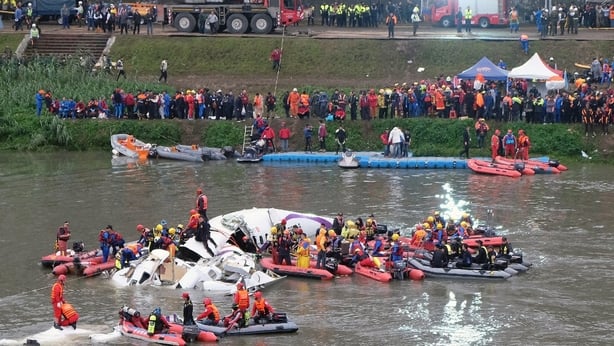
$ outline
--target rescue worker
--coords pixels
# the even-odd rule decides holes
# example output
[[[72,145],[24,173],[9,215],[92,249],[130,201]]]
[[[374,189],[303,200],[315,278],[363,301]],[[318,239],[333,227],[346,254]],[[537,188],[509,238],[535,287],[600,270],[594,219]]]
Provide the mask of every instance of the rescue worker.
[[[58,276],[57,282],[53,284],[51,292],[51,301],[53,308],[54,318],[54,322],[53,324],[54,328],[61,330],[63,329],[60,324],[61,320],[62,310],[62,306],[65,302],[64,297],[64,288],[66,277],[64,274]]]
[[[488,246],[487,253],[487,261],[482,267],[482,269],[487,270],[496,270],[496,262],[497,254],[494,250],[493,246]]]
[[[479,264],[483,264],[487,263],[488,259],[488,253],[487,249],[484,245],[483,247],[483,243],[481,240],[477,240],[477,242],[478,246],[479,246],[477,255],[474,257],[472,262]]]
[[[284,262],[288,265],[292,265],[290,253],[292,248],[292,241],[289,230],[284,230],[281,238],[278,242],[278,253],[279,257],[278,262],[280,264],[284,264]]]
[[[254,299],[255,297],[254,303],[251,314],[254,320],[258,324],[263,318],[267,322],[271,322],[274,310],[270,304],[262,296],[262,292],[258,291],[254,293]]]
[[[310,248],[309,250],[310,243],[310,239],[308,238],[304,238],[301,243],[300,242],[297,251],[297,262],[296,266],[299,268],[309,268],[310,264]]]
[[[224,325],[227,328],[222,335],[226,334],[230,330],[235,327],[240,328],[245,326],[244,316],[240,309],[239,310],[238,304],[234,303],[232,306],[232,312],[227,316],[223,317]]]
[[[234,295],[233,300],[234,303],[238,305],[239,310],[244,314],[246,314],[249,310],[250,300],[248,291],[245,288],[244,284],[240,281],[236,286],[237,290]]]
[[[344,225],[343,214],[343,213],[339,212],[333,221],[332,229],[334,230],[337,235],[341,235],[342,229]]]
[[[102,263],[106,263],[109,256],[109,250],[110,244],[109,245],[110,232],[108,231],[112,230],[112,226],[108,225],[105,229],[101,230],[98,237],[100,249],[102,250]]]
[[[456,267],[459,268],[466,268],[471,267],[473,258],[472,258],[471,254],[468,249],[468,245],[463,243],[462,247],[461,254],[459,258],[460,260],[456,263]]]
[[[64,226],[59,227],[57,233],[56,240],[57,238],[57,249],[60,253],[60,256],[66,256],[67,244],[68,240],[69,240],[71,235],[68,221],[65,221],[63,225]]]
[[[502,237],[502,245],[500,246],[500,250],[498,254],[498,257],[504,258],[508,260],[512,258],[513,249],[511,245],[508,241],[506,237]]]
[[[367,240],[373,240],[375,235],[377,231],[377,223],[375,219],[373,214],[370,214],[366,221],[366,226],[365,230],[367,233]]]
[[[220,320],[220,316],[218,308],[213,304],[211,298],[203,298],[203,305],[205,306],[205,310],[199,316],[198,314],[197,320],[201,323],[207,325],[218,325]]]
[[[184,299],[183,314],[183,325],[195,325],[195,322],[193,316],[193,304],[190,298],[189,293],[185,292],[182,293],[182,298]]]
[[[67,303],[63,303],[61,309],[61,315],[62,319],[60,323],[60,326],[72,326],[74,330],[77,326],[77,322],[79,318],[79,315],[71,304]]]
[[[516,156],[523,160],[528,160],[529,158],[529,150],[531,145],[529,137],[526,134],[524,130],[520,129],[519,131],[518,129],[518,152]]]
[[[430,262],[432,267],[437,268],[446,268],[448,265],[449,261],[448,256],[441,243],[436,244],[436,249],[433,253],[432,258]]]
[[[326,256],[326,252],[327,236],[326,237],[327,232],[324,224],[321,224],[321,228],[320,228],[318,236],[316,238],[316,246],[318,251],[317,255],[317,259],[316,268],[319,269],[325,267]]]
[[[377,236],[373,247],[372,254],[373,256],[377,256],[380,257],[385,255],[383,253],[384,249],[384,245],[383,238],[380,234],[379,236]]]
[[[198,213],[204,217],[204,219],[208,221],[207,213],[208,205],[208,198],[206,194],[204,194],[202,188],[198,188],[196,191],[197,197],[196,203],[196,207],[198,211]]]
[[[467,6],[467,8],[464,13],[465,25],[465,32],[467,33],[471,33],[471,22],[473,15],[470,6]]]
[[[500,136],[500,130],[496,129],[494,134],[492,135],[491,140],[491,157],[493,164],[495,161],[495,159],[498,155],[500,143],[499,134]]]
[[[210,225],[206,219],[202,215],[198,214],[198,222],[199,220],[197,231],[196,229],[195,239],[202,242],[205,248],[209,254],[213,257],[215,256],[215,252],[209,247],[209,241],[214,245],[214,249],[217,249],[217,245],[215,241],[210,237],[211,234],[210,229]]]
[[[421,247],[425,238],[427,233],[426,233],[425,229],[428,224],[422,225],[418,224],[410,242],[410,246],[411,245],[415,247]]]
[[[391,238],[392,242],[391,247],[391,253],[390,257],[392,262],[396,262],[404,260],[403,259],[404,251],[399,241],[399,234],[395,233],[396,234],[393,234]]]
[[[164,316],[163,316],[159,307],[156,307],[150,315],[148,324],[147,333],[150,337],[155,334],[164,333],[170,329],[170,325]]]

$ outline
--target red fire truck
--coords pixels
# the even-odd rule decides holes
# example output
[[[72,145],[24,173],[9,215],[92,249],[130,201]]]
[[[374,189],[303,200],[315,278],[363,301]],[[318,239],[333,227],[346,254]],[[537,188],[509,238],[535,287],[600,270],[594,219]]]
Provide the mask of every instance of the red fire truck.
[[[430,13],[430,18],[433,24],[437,24],[446,27],[451,27],[455,25],[455,17],[460,7],[463,14],[463,24],[466,8],[470,7],[472,14],[472,25],[476,25],[485,28],[497,25],[509,25],[507,0],[432,0],[428,2]]]

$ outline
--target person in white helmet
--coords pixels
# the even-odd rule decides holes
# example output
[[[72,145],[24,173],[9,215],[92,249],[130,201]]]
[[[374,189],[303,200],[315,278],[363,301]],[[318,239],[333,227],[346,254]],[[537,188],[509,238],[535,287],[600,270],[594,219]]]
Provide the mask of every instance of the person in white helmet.
[[[34,22],[31,26],[30,33],[30,42],[33,47],[34,43],[34,42],[38,40],[40,36],[40,33],[38,28],[36,24]]]

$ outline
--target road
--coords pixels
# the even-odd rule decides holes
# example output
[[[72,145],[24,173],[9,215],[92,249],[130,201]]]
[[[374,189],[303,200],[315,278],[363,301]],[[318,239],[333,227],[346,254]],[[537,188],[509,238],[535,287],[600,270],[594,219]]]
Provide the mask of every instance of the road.
[[[435,39],[456,40],[482,40],[505,41],[517,41],[522,33],[528,34],[530,40],[540,40],[534,24],[522,24],[519,33],[510,33],[508,28],[502,27],[484,29],[475,27],[471,34],[463,33],[457,34],[455,28],[445,28],[423,23],[418,30],[417,36],[412,36],[412,29],[410,25],[398,25],[395,29],[395,40],[431,40]],[[291,26],[286,28],[285,35],[307,37],[317,39],[387,39],[387,29],[383,25],[376,28],[347,28],[325,27],[319,25],[309,26],[302,24],[298,26]],[[580,28],[578,35],[548,36],[545,40],[597,40],[614,41],[614,28],[600,29],[590,29]],[[156,25],[154,29],[154,36],[188,37],[193,36],[204,36],[197,33],[182,33],[171,27]],[[41,32],[46,33],[57,32],[88,33],[85,27],[79,28],[73,25],[68,31],[62,30],[61,26],[52,22],[42,23]],[[269,37],[282,34],[283,30],[278,27],[274,33],[267,35],[245,34],[240,37]],[[6,25],[9,21],[5,21],[5,25],[1,32],[12,32],[11,27]],[[240,35],[220,33],[216,37],[231,37]],[[143,26],[141,36],[145,36]]]

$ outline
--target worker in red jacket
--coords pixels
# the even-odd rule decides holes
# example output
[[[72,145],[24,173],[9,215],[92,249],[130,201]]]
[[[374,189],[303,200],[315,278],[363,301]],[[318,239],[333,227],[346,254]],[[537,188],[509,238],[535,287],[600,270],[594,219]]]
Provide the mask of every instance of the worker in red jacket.
[[[64,303],[64,284],[66,279],[66,275],[60,275],[55,283],[53,284],[51,292],[51,302],[53,307],[54,319],[54,325],[53,323],[54,328],[61,330],[64,329],[60,326],[60,322],[62,314],[62,306]]]

